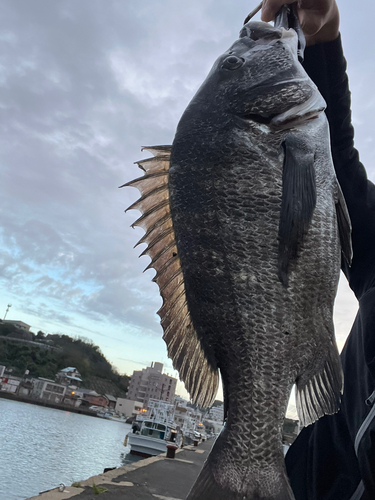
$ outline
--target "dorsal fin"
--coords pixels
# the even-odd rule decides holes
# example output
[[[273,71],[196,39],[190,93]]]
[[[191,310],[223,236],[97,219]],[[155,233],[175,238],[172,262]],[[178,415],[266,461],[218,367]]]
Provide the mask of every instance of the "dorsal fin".
[[[127,183],[120,187],[130,186],[137,188],[141,194],[141,198],[126,210],[135,209],[141,211],[142,215],[132,226],[141,226],[146,232],[138,243],[147,243],[147,248],[141,255],[150,255],[151,262],[146,269],[155,268],[156,274],[153,280],[158,284],[163,301],[163,305],[158,312],[164,332],[163,338],[167,345],[168,356],[172,359],[173,366],[179,373],[180,378],[184,383],[194,403],[202,407],[208,407],[212,405],[217,392],[219,379],[217,366],[209,362],[199,339],[193,326],[186,298],[184,280],[175,240],[169,200],[168,174],[171,150],[171,146],[142,147],[155,156],[135,163],[145,172],[143,176]]]

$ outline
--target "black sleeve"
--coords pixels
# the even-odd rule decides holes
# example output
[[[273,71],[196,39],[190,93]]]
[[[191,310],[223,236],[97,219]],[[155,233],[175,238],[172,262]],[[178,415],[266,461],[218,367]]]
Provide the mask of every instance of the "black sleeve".
[[[334,41],[309,47],[305,50],[305,57],[304,68],[317,86],[327,103],[326,113],[330,127],[332,155],[337,176],[345,197],[352,223],[353,261],[350,268],[343,262],[343,269],[351,287],[358,299],[375,284],[375,186],[367,178],[365,169],[359,159],[358,151],[354,147],[354,131],[351,121],[350,93],[346,71],[346,61],[344,57],[340,37]]]

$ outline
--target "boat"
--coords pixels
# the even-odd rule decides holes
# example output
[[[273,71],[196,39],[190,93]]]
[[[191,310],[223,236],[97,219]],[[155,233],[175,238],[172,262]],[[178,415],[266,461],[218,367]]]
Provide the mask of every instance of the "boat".
[[[205,433],[203,424],[199,422],[197,423],[195,418],[187,417],[184,422],[184,424],[182,428],[182,432],[184,437],[184,445],[192,445],[196,442],[200,442],[207,439],[206,433]]]
[[[127,423],[127,418],[124,416],[119,414],[114,411],[98,406],[91,406],[89,409],[96,412],[96,414],[98,417],[123,423]]]
[[[177,436],[177,430],[173,418],[174,406],[163,401],[149,399],[149,401],[146,415],[139,416],[133,424],[132,431],[128,433],[125,439],[124,446],[129,445],[131,454],[147,457],[154,456],[167,451],[167,444],[171,445],[176,444]]]
[[[128,419],[123,415],[115,414],[117,413],[113,413],[108,416],[109,420],[116,421],[122,423],[128,423]]]

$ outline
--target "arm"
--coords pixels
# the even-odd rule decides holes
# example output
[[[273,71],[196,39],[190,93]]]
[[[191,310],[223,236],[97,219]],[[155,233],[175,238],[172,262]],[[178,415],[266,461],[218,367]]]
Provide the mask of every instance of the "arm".
[[[353,260],[351,268],[344,264],[343,269],[355,294],[359,298],[370,288],[375,285],[375,187],[367,178],[365,169],[359,159],[358,151],[354,147],[354,131],[351,121],[350,95],[346,70],[346,62],[343,54],[340,36],[336,40],[330,42],[309,47],[305,53],[305,70],[316,84],[327,103],[327,108],[326,112],[330,127],[332,154],[337,175],[347,203],[352,222]]]
[[[326,113],[330,127],[332,154],[336,172],[346,200],[352,223],[353,259],[351,268],[343,262],[343,269],[352,289],[358,298],[375,285],[375,187],[367,178],[366,172],[359,159],[358,153],[354,146],[354,130],[351,123],[350,95],[346,70],[346,62],[343,54],[339,32],[339,14],[335,0],[299,0],[298,5],[299,18],[309,46],[305,52],[304,68],[319,89],[327,103]],[[286,3],[291,3],[295,0],[263,0],[262,20],[271,21],[281,6]]]

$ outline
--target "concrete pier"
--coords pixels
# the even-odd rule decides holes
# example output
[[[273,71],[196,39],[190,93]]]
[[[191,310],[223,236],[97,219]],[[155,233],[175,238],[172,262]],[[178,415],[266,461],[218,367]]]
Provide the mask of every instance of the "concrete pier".
[[[33,497],[28,500],[59,500],[73,498],[77,500],[92,500],[97,498],[101,500],[184,500],[198,475],[214,442],[214,438],[196,446],[187,446],[176,451],[175,459],[167,458],[166,453],[139,461],[133,464],[121,467],[76,483],[77,486],[66,486],[63,492],[56,488]],[[97,495],[98,491],[96,487],[101,491],[100,496]]]

